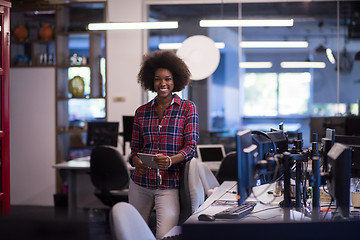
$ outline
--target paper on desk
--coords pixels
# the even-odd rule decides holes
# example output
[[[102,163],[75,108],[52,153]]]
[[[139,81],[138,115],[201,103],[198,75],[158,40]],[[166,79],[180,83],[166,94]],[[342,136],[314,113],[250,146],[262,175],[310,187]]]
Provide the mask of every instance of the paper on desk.
[[[236,200],[216,200],[211,204],[214,205],[231,205],[229,206],[237,205],[238,203],[238,201]]]

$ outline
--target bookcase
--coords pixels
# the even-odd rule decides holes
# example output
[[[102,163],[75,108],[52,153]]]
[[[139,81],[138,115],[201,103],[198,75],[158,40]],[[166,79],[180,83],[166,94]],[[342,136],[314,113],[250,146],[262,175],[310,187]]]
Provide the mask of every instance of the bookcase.
[[[78,157],[89,156],[91,149],[86,147],[86,143],[87,121],[106,121],[106,90],[105,31],[87,31],[87,25],[91,22],[103,22],[105,19],[105,3],[77,3],[75,4],[67,4],[58,6],[56,16],[56,112],[56,146],[57,152],[56,163],[66,161]],[[57,184],[57,192],[61,191],[61,184]]]

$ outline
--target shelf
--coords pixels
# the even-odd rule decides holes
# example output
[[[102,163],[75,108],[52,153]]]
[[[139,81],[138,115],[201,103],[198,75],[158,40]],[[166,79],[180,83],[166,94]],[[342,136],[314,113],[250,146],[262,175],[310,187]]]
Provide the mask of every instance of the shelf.
[[[60,101],[67,101],[73,99],[89,100],[94,99],[107,99],[104,97],[58,97],[57,100]]]
[[[53,40],[44,41],[46,40],[27,40],[23,41],[11,40],[11,44],[30,44],[34,43],[41,44],[48,44],[55,43],[56,41],[52,39]]]
[[[66,32],[62,31],[55,33],[58,35],[68,36],[69,35],[74,35],[89,34],[104,34],[107,32],[105,31],[92,31],[86,30],[88,31],[72,31]]]
[[[64,64],[57,64],[56,67],[59,68],[63,68],[65,69],[75,67],[90,67],[90,66],[89,64],[83,65],[85,64],[80,65],[76,65]]]
[[[11,63],[11,67],[25,67],[23,66],[32,67],[37,67],[41,66],[42,67],[46,65],[49,66],[53,66],[54,61],[56,57],[55,56],[55,48],[56,44],[55,40],[43,41],[45,40],[28,40],[20,42],[21,41],[11,40],[11,50],[10,55]]]
[[[31,65],[11,65],[11,68],[44,68],[42,67],[48,68],[52,67],[53,68],[56,66],[54,65],[47,65],[33,64]]]

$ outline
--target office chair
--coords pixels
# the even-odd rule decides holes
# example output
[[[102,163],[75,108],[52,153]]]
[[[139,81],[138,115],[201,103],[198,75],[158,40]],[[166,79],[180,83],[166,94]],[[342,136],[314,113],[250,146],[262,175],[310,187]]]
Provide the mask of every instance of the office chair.
[[[114,147],[108,146],[96,146],[92,151],[90,161],[90,172],[91,180],[96,189],[95,190],[95,194],[104,204],[108,206],[112,206],[119,202],[124,201],[128,201],[129,170],[121,154]]]
[[[149,227],[138,211],[130,204],[126,202],[119,202],[113,206],[110,212],[110,226],[111,232],[115,240],[140,240],[138,239],[154,240],[156,239],[154,235]]]
[[[238,178],[237,173],[237,155],[236,151],[234,151],[229,153],[224,157],[224,158],[221,163],[218,171],[216,175],[216,177],[219,183],[221,184],[225,181],[237,181]]]
[[[205,200],[210,194],[212,190],[219,186],[219,184],[215,177],[209,168],[198,159],[194,158],[191,160],[186,162],[182,167],[180,171],[179,195],[180,203],[180,212],[178,224],[181,225],[194,213]]]

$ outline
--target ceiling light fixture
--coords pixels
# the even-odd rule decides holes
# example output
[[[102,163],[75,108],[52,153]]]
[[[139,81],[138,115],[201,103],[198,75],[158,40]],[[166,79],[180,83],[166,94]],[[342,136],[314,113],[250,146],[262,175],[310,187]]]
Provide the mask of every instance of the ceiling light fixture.
[[[307,41],[244,41],[240,42],[240,47],[243,48],[307,48],[309,44],[308,43]]]
[[[182,45],[182,43],[159,43],[158,48],[162,50],[164,50],[179,49]],[[223,42],[216,42],[215,45],[218,49],[224,49],[225,47],[225,43]]]
[[[293,26],[294,22],[294,20],[293,19],[285,20],[266,20],[268,19],[260,20],[242,20],[238,19],[236,20],[200,20],[199,25],[200,23],[200,27],[286,27]]]
[[[122,30],[143,29],[174,29],[178,28],[178,22],[176,21],[164,21],[162,22],[133,22],[113,23],[92,23],[88,24],[88,29],[91,30]]]
[[[328,60],[331,62],[329,63],[335,64],[335,62],[336,62],[331,49],[329,48],[326,49],[326,53]]]
[[[309,61],[301,62],[297,62],[293,61],[295,62],[281,62],[280,65],[283,68],[325,68],[326,66],[327,65],[323,62],[307,62]]]
[[[272,62],[240,62],[239,65],[240,68],[271,68],[272,66]]]

